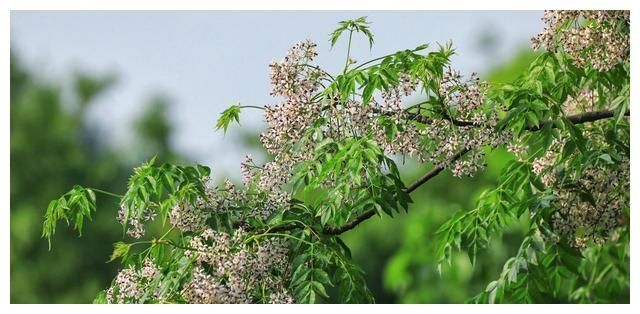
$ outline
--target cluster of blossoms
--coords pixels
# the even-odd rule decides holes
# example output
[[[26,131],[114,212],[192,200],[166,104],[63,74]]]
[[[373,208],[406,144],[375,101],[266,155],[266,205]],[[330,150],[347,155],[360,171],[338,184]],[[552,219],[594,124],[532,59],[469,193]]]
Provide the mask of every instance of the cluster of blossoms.
[[[599,101],[598,91],[586,88],[580,91],[575,97],[569,96],[563,105],[563,109],[564,113],[568,115],[591,111],[595,110],[597,105]]]
[[[228,180],[225,180],[224,187],[218,190],[216,196],[211,198],[211,203],[210,208],[213,209],[212,213],[217,214],[231,214],[238,221],[245,221],[249,218],[253,218],[264,221],[277,212],[288,209],[291,200],[291,196],[288,192],[274,188],[267,190],[263,190],[258,187],[251,188],[251,185],[245,185],[244,189],[239,189]],[[254,173],[251,177],[258,177]]]
[[[506,148],[508,152],[512,153],[517,159],[518,160],[522,162],[526,159],[525,157],[527,153],[527,149],[525,145],[524,145],[520,142],[512,142],[507,144]]]
[[[236,230],[233,235],[222,232],[206,229],[201,235],[193,237],[190,242],[191,250],[186,251],[185,255],[193,257],[195,261],[192,277],[181,293],[185,300],[191,303],[249,303],[261,300],[276,303],[293,303],[293,299],[286,289],[286,283],[290,275],[290,268],[288,260],[288,244],[285,240],[272,238],[267,239],[251,246],[245,243],[247,236],[245,232],[241,229]]]
[[[247,154],[244,159],[241,163],[241,167],[242,179],[243,185],[247,186],[253,181],[255,177],[255,172],[251,169],[253,168],[257,168],[254,163],[252,155],[248,154]]]
[[[132,266],[121,270],[116,277],[113,285],[107,290],[106,297],[107,303],[118,303],[122,304],[127,303],[139,303],[143,297],[151,287],[151,283],[156,277],[163,275],[157,265],[151,259],[146,259],[141,268],[137,270]],[[157,290],[150,294],[150,298],[161,303],[162,299]]]
[[[554,213],[551,221],[555,232],[563,238],[568,240],[569,244],[577,248],[584,248],[590,243],[601,245],[608,239],[615,236],[616,229],[624,224],[624,218],[623,209],[629,208],[629,160],[625,159],[613,169],[611,167],[591,166],[583,170],[580,176],[574,179],[578,188],[554,190],[555,203],[559,210]],[[584,195],[585,191],[591,195],[593,199],[585,199]]]
[[[172,225],[183,231],[190,232],[198,232],[203,230],[207,225],[207,221],[212,213],[211,208],[217,199],[216,189],[211,186],[211,178],[207,176],[200,178],[201,183],[204,188],[204,195],[196,197],[195,204],[188,201],[181,202],[172,207],[171,211],[169,213],[169,220]]]
[[[579,173],[572,173],[568,174],[562,170],[562,165],[558,165],[558,161],[564,141],[554,140],[545,155],[533,160],[532,165],[532,170],[546,186],[554,188],[550,190],[554,198],[552,204],[557,210],[553,214],[550,222],[555,234],[551,239],[555,241],[562,239],[572,246],[578,248],[584,248],[590,243],[600,245],[615,236],[617,228],[624,224],[624,209],[629,207],[629,182],[630,176],[629,159],[625,158],[619,163],[615,165],[590,165],[586,167]],[[590,137],[597,139],[597,134],[591,132]]]
[[[190,232],[196,232],[201,230],[206,227],[206,222],[209,217],[209,213],[202,208],[194,205],[188,202],[183,202],[173,207],[169,213],[169,220],[172,225],[183,231]]]
[[[145,233],[145,228],[143,224],[149,221],[153,221],[157,215],[156,211],[150,208],[146,208],[143,212],[142,218],[134,217],[129,217],[128,224],[127,235],[133,238],[137,238],[138,239],[143,237]],[[122,205],[119,210],[116,218],[117,222],[123,225],[125,224],[126,210]]]
[[[275,156],[275,160],[266,164],[261,172],[259,185],[261,189],[268,190],[276,188],[287,181],[293,165],[297,162],[308,158],[307,150],[303,149],[298,152],[293,152],[292,146],[302,138],[305,132],[322,112],[321,103],[313,98],[320,85],[320,80],[323,75],[322,70],[309,64],[317,54],[315,44],[308,40],[299,43],[290,49],[286,57],[280,62],[273,61],[269,66],[272,89],[271,95],[283,97],[283,101],[275,106],[265,106],[264,116],[268,126],[267,130],[260,136],[261,141],[266,150]]]
[[[532,163],[532,172],[539,176],[543,184],[547,186],[552,186],[556,182],[556,178],[555,174],[551,171],[552,167],[555,163],[557,157],[560,151],[561,143],[557,140],[555,138],[550,147],[542,157],[535,159]]]
[[[266,192],[250,188],[250,181],[245,185],[245,189],[238,189],[227,179],[219,188],[211,184],[211,177],[202,177],[201,182],[205,192],[193,201],[184,201],[177,204],[171,209],[168,215],[171,224],[182,231],[197,234],[191,238],[184,255],[195,261],[190,280],[179,293],[185,301],[192,303],[251,303],[256,302],[293,303],[293,299],[285,287],[290,274],[288,242],[278,238],[259,238],[248,244],[244,242],[249,237],[241,227],[231,235],[224,232],[215,231],[208,226],[208,219],[214,215],[223,213],[232,216],[232,220],[243,225],[250,218],[265,220],[276,211],[281,210],[289,205],[290,194],[276,190]],[[112,287],[107,290],[107,302],[113,303],[165,302],[163,298],[150,283],[163,273],[151,260],[147,259],[139,270],[133,264],[119,272]],[[144,222],[153,219],[154,215],[145,212],[140,223],[136,218],[129,219],[129,236],[141,238],[144,234]],[[124,210],[120,210],[118,220],[124,224]]]
[[[562,50],[570,56],[578,67],[592,66],[599,71],[606,71],[620,63],[629,61],[630,51],[629,35],[630,11],[546,11],[542,20],[548,25],[542,32],[532,39],[533,49],[544,48],[550,51]]]
[[[426,160],[440,166],[445,166],[450,168],[454,177],[471,176],[485,167],[483,146],[488,145],[495,147],[501,146],[510,141],[512,136],[509,132],[495,132],[495,126],[499,120],[496,107],[485,111],[485,99],[487,84],[480,81],[476,74],[472,74],[470,79],[462,82],[462,76],[450,67],[445,71],[439,87],[439,92],[443,99],[445,114],[444,119],[432,121],[422,133],[429,139],[428,150],[431,156]],[[453,156],[463,149],[471,150],[468,154],[450,164],[449,162]]]
[[[439,86],[439,92],[443,99],[445,105],[451,110],[455,111],[457,118],[478,125],[485,123],[486,117],[482,111],[477,110],[482,106],[484,101],[485,91],[488,86],[487,82],[481,82],[477,74],[473,72],[468,82],[462,82],[462,78],[461,74],[450,67],[448,67],[443,76]]]
[[[402,97],[411,95],[417,89],[417,83],[408,75],[404,73],[399,74],[401,86],[393,86],[389,90],[382,92],[382,105],[374,101],[368,106],[371,112],[370,117],[372,121],[367,125],[370,125],[375,139],[387,154],[403,154],[411,156],[415,156],[419,159],[423,159],[422,149],[420,149],[419,140],[422,135],[420,130],[416,126],[409,118],[410,114],[402,107]],[[397,133],[391,139],[387,134],[385,124],[391,122],[397,129]],[[382,118],[380,114],[384,115]]]
[[[170,224],[183,231],[190,232],[200,232],[206,229],[208,219],[217,214],[227,214],[240,223],[246,222],[249,217],[264,221],[277,212],[288,208],[291,197],[289,193],[277,189],[263,190],[251,188],[250,184],[255,176],[254,170],[241,166],[247,178],[244,188],[238,188],[227,178],[220,187],[215,187],[211,182],[210,178],[206,177],[202,179],[205,190],[204,196],[197,197],[195,203],[183,202],[174,206],[169,213]]]
[[[327,123],[320,128],[323,138],[339,139],[351,136],[355,137],[371,135],[387,155],[401,154],[416,157],[419,162],[431,162],[439,166],[449,167],[456,176],[472,175],[484,166],[484,155],[480,148],[488,144],[494,146],[502,145],[510,139],[509,134],[499,134],[493,131],[498,120],[496,110],[485,110],[484,103],[486,84],[480,82],[475,74],[465,83],[458,73],[449,68],[442,79],[439,92],[443,98],[446,114],[445,119],[421,120],[427,117],[407,111],[402,104],[403,97],[409,96],[418,89],[419,82],[408,73],[398,72],[398,84],[390,86],[382,93],[380,101],[374,97],[366,104],[353,98],[344,100],[338,95],[328,98],[318,97],[317,92],[326,73],[310,63],[316,55],[315,45],[307,41],[295,45],[283,60],[270,65],[271,73],[272,95],[283,97],[283,101],[275,106],[266,106],[264,114],[268,129],[261,135],[261,141],[268,152],[274,155],[274,160],[264,165],[260,174],[259,187],[266,190],[277,188],[289,180],[292,168],[296,163],[311,159],[313,140],[307,140],[299,149],[292,149],[301,142],[307,131],[322,116]],[[454,162],[449,162],[459,151],[466,148],[474,151]],[[249,182],[254,175],[245,162],[243,166],[243,177]],[[461,119],[463,124],[455,123]]]
[[[471,176],[484,167],[484,154],[480,147],[485,145],[498,146],[509,140],[511,136],[505,133],[499,134],[494,131],[498,119],[496,110],[485,111],[483,107],[487,85],[479,80],[475,73],[469,80],[463,81],[461,75],[449,67],[444,74],[440,84],[439,92],[442,97],[445,110],[444,119],[424,119],[402,107],[402,97],[410,95],[417,90],[418,83],[406,73],[399,73],[400,85],[391,87],[382,94],[382,103],[378,104],[374,99],[366,107],[354,101],[348,101],[344,114],[351,123],[348,127],[363,135],[368,131],[373,132],[374,138],[387,154],[402,154],[416,157],[419,162],[427,162],[450,168],[454,176]],[[387,136],[386,125],[389,121],[396,126],[398,132],[391,138]],[[463,149],[472,150],[469,154],[453,162],[453,157]]]

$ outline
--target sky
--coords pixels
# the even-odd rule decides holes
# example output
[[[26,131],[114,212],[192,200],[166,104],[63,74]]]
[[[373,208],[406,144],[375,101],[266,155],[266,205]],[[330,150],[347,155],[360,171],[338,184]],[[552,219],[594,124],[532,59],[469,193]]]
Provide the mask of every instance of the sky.
[[[457,53],[452,62],[452,66],[468,76],[473,72],[482,73],[507,60],[516,52],[529,47],[529,40],[543,28],[541,11],[172,11],[11,11],[11,49],[20,55],[23,62],[40,76],[58,81],[76,70],[117,75],[116,85],[98,99],[89,112],[89,119],[102,133],[107,142],[114,147],[131,147],[131,124],[144,109],[142,105],[154,95],[166,95],[171,102],[170,119],[174,129],[170,144],[192,161],[212,167],[213,172],[240,178],[239,162],[249,150],[240,143],[239,128],[254,131],[264,129],[260,111],[247,109],[241,113],[241,126],[231,126],[226,136],[215,130],[215,122],[222,110],[235,103],[261,106],[278,102],[270,96],[268,64],[275,59],[281,59],[292,45],[301,40],[310,39],[318,44],[318,64],[327,70],[335,72],[345,64],[346,44],[344,39],[331,49],[328,35],[341,20],[367,16],[376,40],[371,50],[365,37],[354,37],[352,57],[361,62],[386,54],[428,43],[433,47],[451,40]]]

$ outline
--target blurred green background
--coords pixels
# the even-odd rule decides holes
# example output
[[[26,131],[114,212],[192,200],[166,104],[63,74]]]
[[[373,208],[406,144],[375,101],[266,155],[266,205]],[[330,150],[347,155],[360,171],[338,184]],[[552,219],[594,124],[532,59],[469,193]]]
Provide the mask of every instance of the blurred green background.
[[[166,113],[170,103],[167,97],[153,96],[141,104],[145,109],[130,127],[136,141],[127,149],[108,147],[85,117],[87,109],[118,80],[117,75],[75,72],[64,80],[43,79],[29,70],[14,51],[11,57],[10,155],[11,169],[11,303],[90,303],[98,291],[106,287],[117,272],[118,263],[105,263],[112,250],[112,243],[121,238],[121,227],[116,223],[117,199],[99,198],[99,209],[92,223],[87,226],[82,239],[61,225],[52,243],[53,249],[49,251],[45,240],[40,238],[43,212],[49,202],[77,184],[122,194],[132,167],[156,154],[161,161],[188,163],[192,161],[171,147],[169,139],[173,130]],[[503,150],[489,153],[487,170],[471,179],[458,179],[444,173],[413,193],[414,202],[409,213],[393,218],[374,218],[342,236],[351,247],[354,258],[366,270],[369,285],[379,303],[460,303],[484,289],[487,283],[497,277],[505,260],[516,252],[522,236],[522,226],[516,225],[479,258],[478,264],[472,267],[464,252],[456,255],[453,269],[445,267],[441,275],[437,272],[434,246],[437,240],[435,230],[457,211],[472,208],[478,195],[494,183],[501,167],[513,157]],[[491,71],[483,79],[496,83],[511,81],[536,57],[530,50],[524,50]],[[417,165],[409,162],[401,167],[407,184],[428,170],[429,165]],[[260,151],[255,131],[238,131],[240,142],[247,150]]]
[[[160,160],[176,162],[184,159],[167,145],[171,129],[166,116],[168,101],[160,96],[152,96],[145,105],[146,109],[131,127],[137,142],[129,151],[116,150],[105,146],[98,136],[98,132],[87,122],[86,113],[91,104],[115,82],[115,76],[73,72],[66,89],[58,82],[43,80],[27,70],[18,56],[12,53],[10,73],[10,166],[11,242],[10,249],[11,303],[90,303],[98,291],[106,286],[116,273],[118,265],[105,263],[113,245],[121,236],[121,228],[115,220],[118,201],[100,198],[94,221],[81,238],[62,225],[52,242],[53,250],[49,251],[46,241],[40,238],[44,210],[49,202],[66,192],[75,184],[107,190],[118,193],[124,192],[132,167],[156,154]]]

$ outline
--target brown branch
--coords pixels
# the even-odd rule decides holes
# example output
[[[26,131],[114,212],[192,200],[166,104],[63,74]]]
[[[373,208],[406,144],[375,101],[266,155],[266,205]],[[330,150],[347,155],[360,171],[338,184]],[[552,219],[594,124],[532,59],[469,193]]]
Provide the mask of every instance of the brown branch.
[[[405,193],[411,193],[423,184],[439,174],[442,171],[446,168],[446,164],[453,162],[460,158],[471,150],[469,148],[465,148],[457,153],[444,164],[435,167],[412,184],[405,188]],[[327,228],[323,229],[323,233],[329,235],[338,235],[352,229],[362,222],[366,220],[376,214],[375,210],[368,210],[358,216],[353,220],[349,222],[344,225],[334,228]]]
[[[359,224],[364,221],[375,215],[377,213],[373,210],[368,210],[361,214],[351,221],[341,226],[335,228],[327,227],[323,228],[323,234],[330,235],[338,235],[343,233],[354,228]]]
[[[433,124],[436,119],[432,118],[416,113],[412,113],[405,110],[401,113],[407,114],[409,119],[420,123],[430,125],[428,124]],[[450,122],[454,125],[462,127],[465,126],[474,126],[478,124],[468,121],[458,120],[451,117],[443,113],[444,117],[441,120]],[[397,113],[395,112],[387,111],[383,111],[374,107],[373,112],[378,113],[387,116],[391,116]]]
[[[614,111],[606,110],[605,111],[585,112],[585,113],[569,116],[566,118],[574,124],[580,124],[590,122],[594,122],[600,120],[609,118],[614,117],[615,113]],[[535,132],[540,130],[546,125],[550,124],[554,127],[553,121],[544,121],[537,126],[533,125],[530,125],[525,128],[526,130]],[[624,115],[626,116],[630,116],[630,112],[631,111],[627,110]]]
[[[587,112],[567,117],[568,120],[575,124],[579,124],[589,122],[593,122],[599,120],[613,117],[616,112],[609,110],[602,110],[604,111]],[[416,113],[409,113],[409,119],[425,124],[431,124],[436,120]],[[462,127],[467,126],[481,126],[470,121],[459,120],[446,116],[442,120],[451,122],[454,125]],[[538,131],[546,125],[549,124],[555,128],[553,121],[544,121],[537,126],[533,125],[528,125],[524,130],[534,131]],[[631,111],[627,110],[624,116],[629,116]],[[387,115],[391,113],[381,113]]]
[[[465,148],[456,154],[444,164],[436,167],[431,170],[416,181],[408,186],[405,190],[408,194],[414,191],[419,187],[431,179],[438,175],[441,171],[445,169],[447,164],[455,161],[463,156],[471,150],[470,148]],[[358,216],[353,220],[341,226],[333,228],[327,228],[323,229],[323,233],[329,235],[338,235],[354,228],[359,224],[375,215],[375,210],[368,210]],[[597,121],[603,119],[614,117],[614,111],[597,111],[595,112],[588,112],[567,117],[568,120],[575,124],[579,124]],[[532,126],[525,129],[534,132],[540,130],[544,124],[552,123],[550,120],[545,122],[541,123],[539,127]],[[627,111],[624,115],[629,116],[631,112]]]
[[[467,147],[457,153],[453,156],[445,163],[434,168],[430,171],[414,182],[405,189],[406,193],[411,193],[423,184],[439,174],[439,173],[445,169],[447,164],[449,164],[459,159],[472,149]]]
[[[467,126],[477,126],[478,124],[470,121],[458,120],[448,116],[446,116],[441,120],[446,121],[447,121],[451,123],[456,126],[462,127]],[[432,124],[435,120],[435,119],[424,116],[417,113],[409,113],[409,119],[425,124]]]
[[[447,162],[433,168],[428,172],[417,180],[405,188],[405,193],[411,193],[428,181],[435,177],[443,171],[447,165],[459,159],[473,148],[464,148],[450,158]],[[358,225],[376,214],[376,210],[368,210],[359,215],[351,221],[343,225],[336,227],[325,227],[321,232],[326,235],[339,235],[354,228]],[[597,111],[580,114],[567,117],[568,120],[575,124],[579,124],[596,121],[613,117],[614,111]],[[292,230],[299,226],[295,224],[290,224],[272,228],[271,231],[287,231]],[[538,131],[546,124],[551,124],[555,127],[550,120],[541,123],[538,127],[534,126],[525,127],[525,129],[533,132]],[[629,116],[631,112],[627,111],[624,116]]]

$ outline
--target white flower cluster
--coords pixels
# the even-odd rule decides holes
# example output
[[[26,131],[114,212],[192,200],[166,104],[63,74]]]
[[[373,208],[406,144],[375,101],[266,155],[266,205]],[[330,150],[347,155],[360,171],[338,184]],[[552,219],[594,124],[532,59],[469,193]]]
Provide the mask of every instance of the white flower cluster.
[[[407,115],[401,105],[401,97],[413,93],[417,87],[417,81],[406,73],[400,73],[398,86],[393,86],[382,95],[383,101],[382,106],[374,100],[367,104],[350,99],[343,103],[338,95],[328,101],[315,96],[326,73],[318,67],[310,64],[316,55],[315,44],[305,41],[295,45],[281,62],[273,62],[270,66],[271,71],[272,95],[284,97],[283,101],[275,106],[266,106],[264,115],[268,126],[266,131],[261,134],[261,142],[268,152],[274,155],[274,160],[264,165],[260,174],[259,187],[264,190],[275,189],[289,180],[292,168],[298,162],[310,159],[312,140],[298,150],[293,149],[317,119],[324,116],[327,120],[327,125],[322,128],[323,137],[338,139],[347,136],[360,136],[372,133],[386,153],[392,154],[399,153],[417,156],[420,152],[419,145],[420,132],[413,123],[408,122]],[[398,126],[394,138],[388,138],[386,130],[387,126],[377,118],[381,116],[385,116]],[[243,172],[248,180],[250,174],[243,165]]]
[[[211,208],[214,208],[214,212],[219,213],[232,213],[245,208],[249,208],[247,212],[239,211],[242,215],[235,217],[242,221],[248,218],[255,218],[262,221],[266,220],[275,213],[279,211],[288,209],[291,198],[290,194],[277,188],[263,189],[258,185],[257,189],[252,189],[247,185],[242,189],[237,189],[227,178],[224,188],[215,195],[211,200]],[[258,177],[254,174],[249,175],[252,177]]]
[[[106,291],[106,297],[107,303],[118,303],[122,304],[127,303],[139,303],[147,291],[152,288],[151,283],[155,278],[162,275],[160,270],[156,264],[150,259],[146,259],[141,267],[138,271],[132,266],[121,270],[116,277],[113,285]],[[162,301],[158,291],[154,291],[150,296],[150,299],[161,303]]]
[[[584,170],[580,176],[574,180],[579,188],[569,189],[554,189],[555,203],[559,210],[554,213],[551,221],[555,232],[568,241],[570,245],[579,248],[583,248],[590,243],[601,245],[608,239],[614,236],[616,229],[624,224],[624,218],[623,209],[629,208],[629,159],[625,160],[614,168],[610,167],[599,167],[591,166]],[[583,196],[585,191],[592,195],[592,199],[587,199]]]
[[[269,65],[273,96],[280,96],[284,98],[282,102],[274,106],[265,106],[264,116],[268,126],[266,131],[261,134],[260,138],[263,145],[267,151],[275,156],[275,160],[265,165],[260,176],[260,188],[266,190],[274,189],[286,182],[291,172],[291,168],[295,163],[308,157],[293,153],[292,146],[301,139],[304,133],[321,114],[321,103],[313,99],[314,93],[318,90],[323,73],[320,69],[309,64],[317,54],[315,44],[308,40],[299,43],[290,49],[286,57],[280,62],[274,61]],[[309,150],[300,150],[304,152]]]
[[[569,95],[563,104],[563,109],[564,113],[568,115],[577,114],[589,111],[594,111],[598,109],[597,107],[599,100],[598,91],[587,88],[585,88],[578,93],[575,97]]]
[[[169,220],[172,225],[183,231],[194,232],[203,230],[206,226],[206,222],[210,215],[205,209],[194,205],[188,202],[184,202],[173,207],[169,213]]]
[[[291,98],[295,100],[302,101],[309,99],[317,89],[319,85],[317,79],[313,78],[321,75],[316,68],[303,66],[311,61],[318,55],[316,49],[317,45],[309,40],[305,40],[297,43],[289,50],[282,62],[273,61],[270,65],[270,76],[272,84],[272,90],[271,94],[275,96],[283,96],[286,98]]]
[[[233,235],[208,229],[199,236],[193,237],[190,242],[191,250],[186,251],[185,255],[194,257],[196,263],[191,280],[186,286],[181,293],[185,300],[191,303],[249,303],[257,301],[268,292],[269,301],[276,302],[293,303],[293,299],[285,289],[286,283],[290,275],[290,269],[288,255],[288,243],[284,240],[271,238],[260,242],[252,246],[245,244],[246,234],[242,229],[236,230]]]
[[[239,189],[227,178],[221,186],[215,187],[209,177],[202,178],[205,194],[198,197],[195,203],[188,202],[182,202],[174,206],[169,213],[169,221],[175,227],[183,231],[199,233],[207,228],[207,221],[215,214],[230,214],[234,219],[242,224],[249,218],[255,218],[264,221],[278,211],[288,208],[291,197],[289,193],[276,189],[267,190],[251,189],[247,181],[243,189]],[[253,180],[256,171],[242,164],[244,174]],[[249,155],[245,162],[252,163]]]
[[[527,151],[526,146],[520,142],[512,142],[508,144],[507,145],[507,151],[511,153],[521,162],[525,160],[525,158]]]
[[[372,111],[371,116],[370,128],[374,135],[374,138],[387,154],[403,154],[423,159],[423,153],[420,147],[420,140],[423,134],[411,120],[410,115],[402,106],[402,97],[407,96],[414,92],[417,86],[408,74],[400,73],[400,80],[403,86],[395,86],[386,91],[381,94],[383,101],[381,105],[374,101],[366,107],[370,111]],[[381,122],[386,121],[379,118],[381,113],[390,118],[392,123],[396,126],[397,132],[393,138],[388,138],[386,128],[389,127]],[[363,133],[369,130],[363,130],[359,132]]]
[[[248,154],[241,163],[241,165],[242,181],[244,186],[248,186],[254,179],[255,175],[254,171],[252,171],[252,167],[256,167],[254,162],[253,159],[252,155]]]
[[[563,145],[564,145],[564,141],[554,139],[546,152],[542,157],[534,159],[532,163],[532,172],[540,177],[542,183],[547,186],[551,186],[556,183],[557,179],[553,169],[554,165]]]
[[[142,218],[134,217],[129,217],[128,222],[127,221],[129,227],[127,230],[127,235],[133,238],[137,238],[138,239],[143,237],[145,233],[144,223],[150,221],[154,220],[157,215],[156,211],[150,208],[146,208],[143,212]],[[126,210],[122,205],[119,210],[116,218],[117,222],[123,225],[125,224],[125,220]]]
[[[442,121],[434,120],[422,126],[414,120],[415,114],[407,111],[402,105],[402,97],[410,95],[418,89],[418,81],[407,73],[399,73],[398,85],[387,88],[382,94],[382,101],[378,102],[374,96],[366,105],[352,98],[343,102],[337,94],[331,99],[314,98],[325,72],[315,66],[309,64],[317,54],[314,45],[307,41],[299,44],[292,48],[282,62],[275,62],[270,65],[273,95],[285,97],[282,103],[274,106],[266,106],[264,113],[268,128],[261,136],[261,141],[268,152],[274,155],[274,160],[264,165],[260,173],[259,187],[265,190],[276,189],[289,181],[293,165],[311,158],[313,140],[309,140],[306,146],[294,151],[294,147],[318,118],[324,117],[327,123],[321,129],[324,138],[339,139],[350,136],[357,137],[371,134],[387,155],[400,154],[416,157],[420,162],[428,161],[440,166],[450,167],[456,176],[472,175],[484,166],[484,155],[480,147],[488,144],[496,146],[506,143],[510,136],[493,132],[498,119],[496,112],[485,113],[484,102],[486,84],[480,82],[475,74],[466,82],[462,82],[461,76],[450,68],[446,71],[439,87],[448,114]],[[448,161],[464,148],[475,150],[466,156],[452,163]],[[244,162],[242,170],[245,181],[250,181],[255,175]],[[454,123],[453,118],[464,121],[463,125]]]
[[[581,11],[569,10],[567,11],[546,11],[542,19],[547,26],[542,32],[532,39],[533,49],[544,48],[550,51],[562,50],[572,58],[577,66],[582,67],[589,65],[600,71],[605,71],[622,62],[628,62],[630,54],[629,29],[630,23],[630,11]]]
[[[550,190],[554,197],[552,204],[556,209],[550,221],[555,233],[550,239],[557,242],[563,239],[570,245],[577,248],[584,248],[590,243],[600,245],[609,239],[615,238],[616,229],[624,224],[624,217],[623,210],[629,207],[629,182],[630,176],[629,159],[625,158],[620,162],[614,165],[589,165],[578,174],[567,174],[561,170],[562,165],[557,163],[565,141],[554,139],[549,148],[543,156],[533,160],[532,165],[532,170]],[[605,142],[601,135],[584,130],[584,134],[593,140]]]
[[[171,225],[183,231],[190,232],[199,232],[203,230],[207,227],[207,221],[213,213],[212,208],[213,202],[216,198],[216,190],[212,186],[210,176],[205,176],[200,179],[205,191],[204,196],[198,196],[194,204],[187,200],[173,206],[168,215]]]
[[[439,87],[439,91],[445,106],[445,118],[441,120],[435,120],[424,129],[423,134],[429,140],[427,161],[437,165],[449,167],[453,175],[458,177],[471,176],[485,167],[483,146],[488,145],[495,147],[504,145],[512,138],[509,132],[497,133],[494,128],[499,120],[496,108],[489,110],[483,109],[487,84],[480,81],[476,74],[472,74],[469,80],[463,81],[461,75],[450,67],[445,71]],[[447,163],[462,149],[472,150],[467,154],[452,163]],[[465,122],[462,126],[460,122]]]
[[[448,109],[455,112],[458,119],[473,123],[475,125],[480,125],[484,123],[486,118],[483,112],[478,110],[484,104],[485,91],[488,86],[487,82],[481,82],[476,72],[472,73],[470,78],[465,82],[462,81],[462,75],[449,66],[447,70],[443,73],[443,77],[439,86],[439,94],[444,97],[444,102]]]
[[[277,293],[272,293],[270,296],[269,304],[293,304],[294,302],[293,298],[290,294],[281,292],[275,292]]]
[[[457,177],[472,176],[477,172],[485,168],[486,164],[484,160],[485,156],[484,152],[480,150],[476,149],[466,156],[466,157],[456,161],[449,167],[451,171],[453,176]]]

